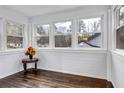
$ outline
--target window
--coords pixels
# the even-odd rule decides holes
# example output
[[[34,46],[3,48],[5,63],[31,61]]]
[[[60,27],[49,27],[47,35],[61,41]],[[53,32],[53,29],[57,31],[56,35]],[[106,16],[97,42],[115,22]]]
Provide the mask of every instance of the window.
[[[80,48],[102,48],[102,18],[100,17],[94,17],[96,18],[82,19],[74,21],[74,25],[73,26],[72,21],[67,21],[57,22],[53,24],[51,22],[51,29],[49,24],[41,25],[35,25],[35,41],[37,46],[43,48],[48,47],[63,48],[71,48],[72,46]],[[78,26],[80,27],[75,27]],[[71,28],[73,27],[74,29]],[[71,42],[74,41],[73,43]],[[75,32],[74,30],[75,28]],[[72,38],[73,37],[75,38]]]
[[[115,34],[116,32],[116,48],[119,49],[123,50],[124,48],[124,7],[122,4],[121,6],[117,6],[115,12],[116,14],[115,15],[117,19],[115,19],[115,25],[116,23],[117,27],[114,28],[116,28],[115,32],[116,30]],[[119,19],[118,20],[118,18],[119,18]],[[118,29],[118,27],[119,27],[119,28]]]
[[[2,19],[0,17],[0,50],[1,52],[2,44],[2,39],[1,41],[2,37]]]
[[[98,18],[83,19],[82,18],[79,22],[79,31],[77,32],[78,36],[78,47],[87,48],[100,48],[101,46],[101,17],[96,17]]]
[[[121,6],[120,10],[120,14],[119,18],[120,22],[120,25],[123,25],[124,23],[124,6]]]
[[[48,47],[49,45],[49,36],[50,26],[48,25],[37,25],[36,28],[36,38],[37,46],[40,47]]]
[[[23,36],[24,30],[24,25],[22,24],[18,24],[13,22],[7,21],[6,24],[7,38],[7,49],[12,49],[23,48],[23,44],[24,34]]]
[[[120,27],[116,32],[116,48],[119,49],[124,49],[124,26]]]
[[[72,22],[71,21],[67,21],[65,22],[55,23],[55,33],[54,31],[55,35],[54,39],[55,37],[55,47],[71,47],[72,34],[72,30],[71,25],[72,27]]]

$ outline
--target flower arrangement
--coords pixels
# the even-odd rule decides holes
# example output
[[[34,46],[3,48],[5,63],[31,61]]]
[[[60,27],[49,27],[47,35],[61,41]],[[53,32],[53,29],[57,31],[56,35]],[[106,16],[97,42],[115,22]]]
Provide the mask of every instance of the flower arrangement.
[[[32,59],[33,57],[34,54],[35,56],[36,50],[36,49],[32,47],[29,47],[26,52],[25,55],[29,55],[29,58]]]

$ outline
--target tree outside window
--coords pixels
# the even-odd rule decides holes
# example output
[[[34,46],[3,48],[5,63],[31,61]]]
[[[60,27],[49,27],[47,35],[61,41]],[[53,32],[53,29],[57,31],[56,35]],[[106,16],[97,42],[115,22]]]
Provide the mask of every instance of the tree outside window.
[[[40,47],[48,47],[49,45],[49,36],[50,26],[48,25],[37,25],[36,28],[36,38],[37,46]]]
[[[87,48],[93,48],[91,47],[96,48],[100,48],[101,46],[101,18],[99,17],[97,18],[83,19],[82,18],[79,22],[79,30],[77,34],[78,34],[78,47]]]
[[[71,47],[71,42],[72,44],[71,40],[72,42],[72,30],[71,25],[72,27],[72,22],[70,21],[67,21],[65,22],[56,23],[55,26],[55,37],[54,35],[55,41],[55,47]]]

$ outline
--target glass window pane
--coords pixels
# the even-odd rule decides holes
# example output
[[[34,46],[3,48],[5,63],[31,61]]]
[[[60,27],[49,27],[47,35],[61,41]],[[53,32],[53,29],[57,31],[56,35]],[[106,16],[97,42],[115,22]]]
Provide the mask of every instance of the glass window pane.
[[[23,39],[22,37],[9,36],[7,36],[7,48],[11,49],[22,48],[23,48],[23,41],[22,43]]]
[[[116,48],[120,49],[124,49],[124,26],[123,26],[117,30],[116,35]]]
[[[124,7],[123,5],[120,9],[120,25],[123,25],[124,23]]]
[[[55,47],[71,47],[71,35],[56,35],[55,38]]]
[[[64,22],[58,23],[55,24],[55,34],[68,34],[72,32],[71,28],[71,24],[72,24],[69,20],[68,22]]]
[[[47,35],[49,35],[49,29],[50,31],[49,27],[50,29],[49,25],[37,25],[36,28],[36,32],[37,30],[36,36]]]
[[[36,28],[36,38],[37,46],[40,47],[48,47],[49,45],[49,38],[50,26],[48,25],[37,25]]]
[[[100,48],[101,46],[101,18],[99,17],[97,18],[86,19],[82,19],[79,21],[79,25],[78,40],[78,45],[79,47],[88,48],[92,48],[92,47],[96,48]]]
[[[56,23],[55,26],[55,47],[71,47],[72,31],[72,27],[71,29],[72,23],[71,21],[67,21],[67,22]]]
[[[7,33],[7,48],[10,49],[23,48],[23,39],[24,25],[23,24],[19,24],[15,23],[9,21],[9,22],[6,23],[6,27],[7,31],[6,29]]]
[[[23,36],[24,26],[25,25],[20,25],[8,22],[7,23],[7,35],[16,36]]]
[[[48,47],[49,45],[49,36],[43,36],[41,37],[37,37],[36,39],[38,48],[39,47]]]

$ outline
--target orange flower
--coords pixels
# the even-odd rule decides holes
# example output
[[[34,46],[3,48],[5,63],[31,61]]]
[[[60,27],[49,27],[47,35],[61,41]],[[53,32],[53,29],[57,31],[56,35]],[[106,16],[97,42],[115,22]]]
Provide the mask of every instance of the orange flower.
[[[36,49],[32,47],[29,47],[26,52],[25,55],[35,55],[36,51]]]

